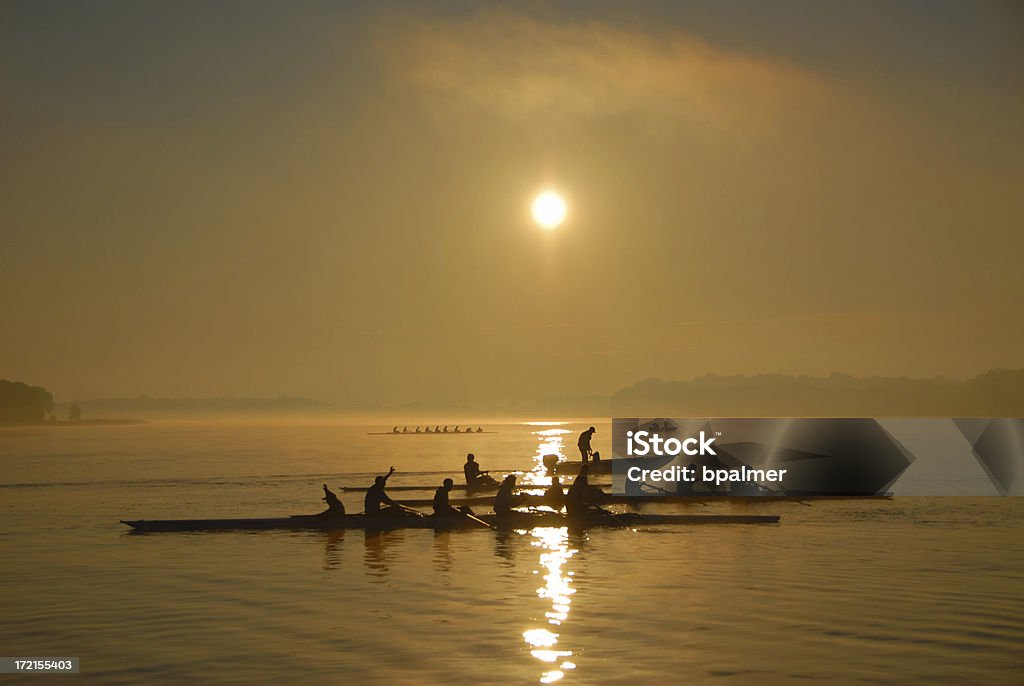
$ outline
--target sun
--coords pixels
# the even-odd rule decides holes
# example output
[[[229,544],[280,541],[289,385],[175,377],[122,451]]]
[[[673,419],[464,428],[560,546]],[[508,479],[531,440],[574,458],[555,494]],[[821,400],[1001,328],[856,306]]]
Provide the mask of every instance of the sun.
[[[564,221],[566,214],[566,203],[556,192],[548,190],[541,193],[536,197],[532,205],[532,214],[534,219],[540,227],[549,230],[555,229]]]

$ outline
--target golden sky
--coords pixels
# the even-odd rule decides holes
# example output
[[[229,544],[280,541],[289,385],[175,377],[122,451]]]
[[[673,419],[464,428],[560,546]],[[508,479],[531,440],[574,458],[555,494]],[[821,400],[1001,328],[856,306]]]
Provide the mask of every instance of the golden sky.
[[[793,3],[530,3],[510,9],[487,3],[389,4],[89,4],[7,3],[0,13],[0,182],[0,305],[4,314],[0,376],[45,385],[60,398],[120,395],[307,395],[343,402],[451,401],[506,402],[561,395],[610,393],[643,377],[688,378],[705,372],[969,376],[993,367],[1024,367],[1023,269],[1024,242],[1024,15],[1011,3]],[[530,201],[549,186],[564,195],[570,211],[562,227],[545,233],[530,221]]]

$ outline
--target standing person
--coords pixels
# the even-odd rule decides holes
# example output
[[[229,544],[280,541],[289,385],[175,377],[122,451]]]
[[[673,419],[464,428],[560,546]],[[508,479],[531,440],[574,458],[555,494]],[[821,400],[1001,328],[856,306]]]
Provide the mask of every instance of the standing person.
[[[578,445],[581,455],[582,462],[587,463],[590,456],[593,452],[591,445],[591,440],[597,429],[593,426],[579,434]]]

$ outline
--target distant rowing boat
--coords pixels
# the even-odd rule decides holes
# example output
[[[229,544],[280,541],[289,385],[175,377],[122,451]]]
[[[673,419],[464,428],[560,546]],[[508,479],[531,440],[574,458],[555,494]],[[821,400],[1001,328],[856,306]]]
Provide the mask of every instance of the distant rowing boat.
[[[120,520],[135,532],[145,533],[232,530],[318,530],[323,531],[353,529],[376,530],[410,529],[482,529],[481,523],[459,516],[402,516],[353,514],[341,516],[302,515],[274,518],[163,520]],[[595,513],[572,519],[554,512],[515,512],[500,518],[496,515],[479,515],[479,520],[493,527],[508,529],[573,526],[581,528],[602,527],[633,527],[667,525],[731,524],[764,524],[777,523],[781,518],[777,515],[657,515],[631,513],[615,514]]]
[[[440,435],[473,435],[494,434],[498,431],[459,431],[417,432],[413,431],[399,432],[387,431],[389,432],[367,432],[367,435],[380,436],[424,436],[429,435],[433,436]]]

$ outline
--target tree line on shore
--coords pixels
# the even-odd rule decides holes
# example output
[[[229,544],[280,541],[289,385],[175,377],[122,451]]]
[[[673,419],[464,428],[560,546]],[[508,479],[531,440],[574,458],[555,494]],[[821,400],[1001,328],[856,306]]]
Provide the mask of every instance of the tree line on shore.
[[[770,374],[749,376],[708,374],[684,382],[649,378],[621,390],[610,397],[569,397],[542,401],[532,410],[562,415],[659,416],[695,417],[736,416],[798,416],[802,417],[901,416],[963,417],[968,416],[1024,416],[1024,369],[995,369],[970,379],[886,377],[859,378],[838,373],[823,377]],[[325,412],[338,409],[320,401],[298,398],[165,399],[142,396],[138,398],[88,401],[86,410],[174,412],[262,411]],[[53,395],[44,388],[7,380],[0,380],[0,424],[33,424],[56,420]],[[80,422],[82,413],[77,402],[68,407],[68,419]]]
[[[24,424],[41,423],[48,420],[52,415],[54,408],[54,399],[52,394],[44,388],[39,386],[30,386],[24,383],[0,379],[0,424]]]

